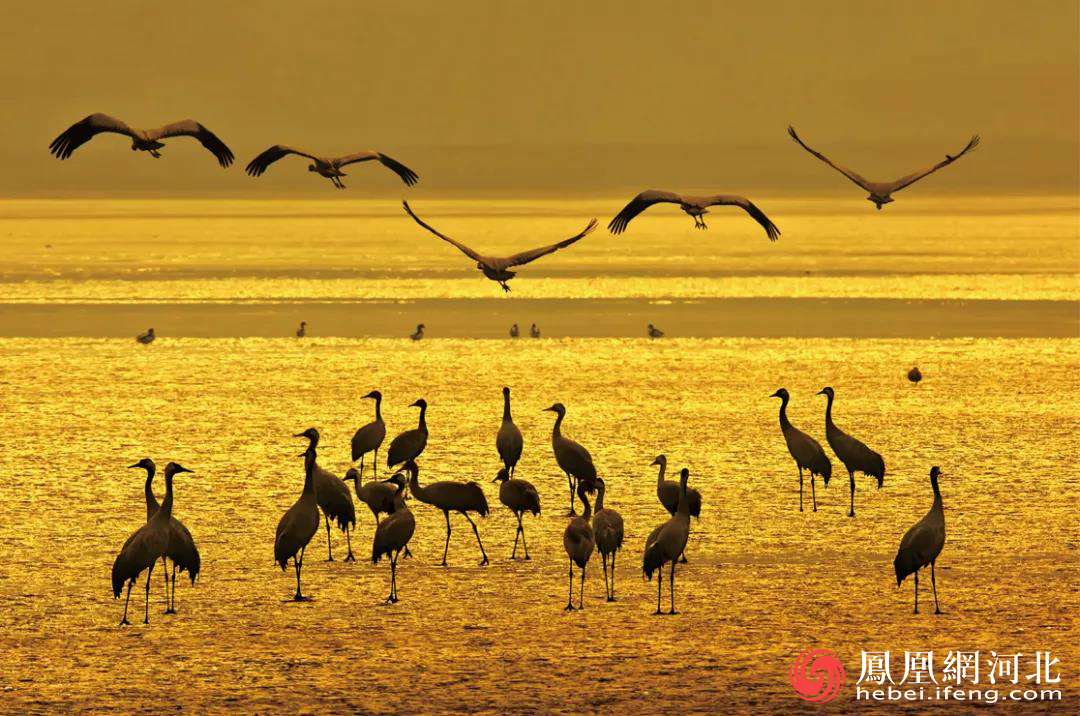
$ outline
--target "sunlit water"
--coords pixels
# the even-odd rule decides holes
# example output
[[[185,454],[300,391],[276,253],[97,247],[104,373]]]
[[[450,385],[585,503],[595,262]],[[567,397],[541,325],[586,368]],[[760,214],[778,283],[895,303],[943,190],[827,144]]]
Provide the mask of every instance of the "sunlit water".
[[[98,337],[92,320],[83,338],[0,338],[0,470],[0,588],[5,708],[110,711],[307,710],[560,712],[819,709],[796,698],[786,678],[790,662],[806,647],[832,648],[846,665],[848,683],[833,702],[851,710],[862,650],[891,650],[902,667],[904,650],[934,650],[937,661],[950,651],[1051,652],[1058,658],[1066,701],[1076,704],[1078,528],[1077,338],[898,340],[715,338],[620,338],[519,340],[286,338],[163,338],[150,346]],[[11,216],[3,301],[153,301],[173,290],[196,302],[244,296],[291,300],[320,294],[347,301],[361,296],[335,280],[307,273],[295,285],[275,284],[300,256],[327,271],[369,249],[384,272],[412,262],[382,245],[363,250],[341,238],[343,261],[326,254],[327,233],[299,217],[256,218],[266,246],[240,248],[252,236],[241,219],[119,219],[97,206],[102,217],[61,221]],[[324,433],[320,464],[343,474],[352,432],[372,417],[362,394],[382,389],[390,435],[415,425],[414,399],[428,399],[431,440],[421,460],[421,480],[477,480],[485,489],[492,512],[477,524],[493,564],[484,568],[467,522],[454,517],[449,568],[437,567],[445,535],[442,514],[416,502],[415,556],[399,569],[400,604],[385,607],[390,569],[370,564],[371,515],[361,508],[352,542],[359,561],[344,564],[345,538],[334,530],[334,563],[326,563],[324,531],[309,548],[303,579],[314,603],[288,604],[295,583],[271,564],[274,526],[302,488],[301,441],[288,436],[314,424]],[[142,473],[125,467],[146,455],[182,462],[197,473],[177,478],[176,514],[193,532],[204,557],[201,581],[178,588],[179,615],[164,617],[159,580],[151,592],[151,626],[141,626],[142,602],[132,597],[133,627],[117,628],[122,605],[110,596],[109,567],[123,540],[143,521]],[[585,611],[565,614],[567,566],[561,543],[567,506],[566,483],[550,454],[551,402],[567,404],[567,432],[589,448],[627,527],[614,604],[605,604],[597,559],[589,564]],[[1066,300],[1076,263],[1066,217],[1053,213],[986,216],[950,249],[963,256],[936,269],[931,240],[916,236],[912,270],[922,276],[970,276],[968,270],[1015,277],[1003,292],[1023,291],[1025,274],[1056,275]],[[823,442],[824,384],[837,389],[836,422],[885,456],[885,488],[857,477],[856,519],[847,518],[847,478],[836,459],[831,485],[816,484],[818,511],[798,512],[798,477],[777,425],[777,387],[792,391],[791,420]],[[654,456],[689,467],[706,503],[676,581],[678,617],[654,617],[656,585],[640,579],[643,538],[667,516],[656,503]],[[718,219],[700,236],[678,224],[670,245],[711,255],[691,263],[715,291],[729,279],[768,285],[759,253],[799,246],[799,232],[775,217],[786,234],[772,246],[750,225]],[[891,563],[902,533],[930,507],[929,467],[941,464],[948,538],[936,571],[943,615],[934,617],[928,579],[922,583],[922,615],[912,616],[912,581],[897,591]],[[503,384],[513,388],[514,414],[527,442],[518,475],[537,484],[545,510],[525,522],[532,561],[508,561],[516,523],[497,498],[495,448]],[[469,273],[436,279],[447,247],[404,226],[429,282],[447,298],[496,287]],[[935,214],[828,218],[806,210],[803,226],[831,221],[843,235],[864,219],[890,233],[933,224]],[[513,212],[483,221],[452,214],[439,227],[512,245],[490,226],[525,220]],[[61,223],[51,240],[73,254],[52,263],[19,252],[31,226],[42,241]],[[888,276],[893,259],[835,248],[835,264]],[[578,230],[583,216],[543,215],[527,234],[529,242]],[[539,273],[572,300],[594,290],[587,279]],[[176,266],[171,289],[129,279],[151,265]],[[615,240],[600,234],[581,243],[581,260],[600,265]],[[173,233],[156,259],[131,222]],[[220,255],[210,258],[215,222],[232,227]],[[617,240],[663,254],[663,241],[646,235]],[[337,227],[383,225],[376,218],[326,218]],[[791,283],[810,256],[779,261]],[[618,295],[656,299],[629,277]],[[628,249],[610,261],[649,275]],[[550,259],[567,270],[579,270],[568,250]],[[1040,252],[1010,248],[1009,233],[1041,248]],[[233,279],[223,274],[232,254],[246,270]],[[913,363],[926,375],[917,387],[903,377]],[[964,213],[940,220],[949,228],[975,219]],[[192,222],[189,251],[175,222]],[[678,274],[648,279],[677,290]],[[515,281],[524,293],[536,264]],[[987,245],[1000,246],[1001,260],[987,259]],[[107,234],[99,253],[86,237]],[[824,228],[805,241],[828,244]],[[0,324],[25,308],[9,304]]]

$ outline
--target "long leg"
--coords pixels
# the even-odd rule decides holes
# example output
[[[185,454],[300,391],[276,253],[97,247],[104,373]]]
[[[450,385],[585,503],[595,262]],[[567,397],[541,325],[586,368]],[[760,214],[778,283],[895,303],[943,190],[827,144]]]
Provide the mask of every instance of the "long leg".
[[[395,592],[396,578],[396,567],[395,560],[392,555],[390,558],[391,574],[391,579],[390,592],[386,601],[387,605],[395,602],[396,596]]]
[[[376,447],[374,451],[373,468],[373,479],[377,479],[378,452],[378,447]]]
[[[164,554],[161,559],[162,563],[162,569],[164,580],[166,608],[164,613],[167,614],[171,613],[171,606],[169,596],[169,578],[168,565]]]
[[[569,515],[573,515],[576,514],[574,504],[574,479],[568,472],[567,475],[570,500],[570,504]]]
[[[816,499],[815,476],[811,470],[812,502],[813,500],[813,511],[816,512]]]
[[[331,535],[331,531],[329,517],[324,511],[324,519],[326,526],[327,537],[328,547],[328,556],[327,561],[334,561],[332,554]]]
[[[345,530],[347,538],[348,553],[344,561],[355,561],[355,557],[352,551],[351,546],[351,535],[350,528],[346,524]]]
[[[616,601],[615,592],[615,568],[617,551],[612,553],[611,564],[611,593],[608,599],[608,601],[612,602]]]
[[[855,483],[854,475],[853,471],[849,471],[850,498],[850,502],[849,517],[854,517],[855,515],[854,505]]]
[[[661,607],[661,598],[663,575],[663,569],[661,564],[658,570],[658,577],[657,581],[658,587],[657,602],[657,606],[656,610],[654,614],[658,615],[662,614]]]
[[[585,578],[585,566],[581,566],[581,572],[579,598],[579,604],[578,608],[579,610],[583,609],[583,594]]]
[[[570,559],[569,564],[569,583],[568,602],[563,611],[573,611],[574,609],[572,602],[572,592],[573,572],[573,568],[574,564],[572,559]]]
[[[605,587],[605,596],[607,601],[611,601],[610,597],[611,597],[609,584],[608,580],[607,563],[607,556],[605,553],[601,553]]]
[[[469,516],[466,512],[461,512],[470,523],[482,552],[482,559],[481,566],[489,564],[489,560],[487,556],[481,541],[476,524]]]
[[[799,472],[800,488],[800,512],[803,512],[803,478],[802,467],[797,464]]]
[[[935,571],[934,569],[936,560],[931,560],[931,571],[933,592],[935,601],[935,614],[940,614],[942,613],[938,605],[938,601],[936,591],[936,582]]]
[[[525,553],[524,560],[529,560],[531,559],[529,555],[527,547],[527,543],[525,533],[522,522],[522,515],[519,514],[518,518],[519,524],[519,528],[524,549]]]
[[[671,607],[669,613],[672,615],[677,614],[675,607],[674,586],[676,561],[673,560],[670,567],[669,577],[670,585],[670,593]]]
[[[125,600],[125,604],[124,613],[120,625],[129,625],[130,623],[127,617],[128,607],[130,599],[131,590],[136,580],[133,579],[128,582],[127,595]]]
[[[519,538],[523,530],[521,520],[521,514],[516,514],[518,525],[515,534],[515,541],[511,557],[512,560],[516,559],[516,550],[518,543]]]
[[[918,614],[918,586],[919,582],[917,569],[914,575],[915,587],[915,599],[914,614]]]
[[[446,522],[446,543],[444,549],[444,554],[441,566],[447,566],[447,562],[446,560],[448,551],[448,547],[451,535],[451,528],[448,511],[444,511],[444,514]]]
[[[170,604],[167,613],[173,614],[177,613],[175,605],[175,596],[176,582],[177,566],[174,560],[173,564],[171,578],[171,595]]]
[[[156,560],[152,562],[149,567],[146,581],[145,596],[144,624],[149,624],[148,612],[150,586],[152,573]]]

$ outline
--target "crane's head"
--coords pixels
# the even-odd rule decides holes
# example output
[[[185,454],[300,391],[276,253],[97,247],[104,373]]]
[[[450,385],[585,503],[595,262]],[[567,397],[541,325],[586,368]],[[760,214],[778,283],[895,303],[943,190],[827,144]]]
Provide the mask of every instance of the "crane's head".
[[[359,471],[355,467],[351,467],[345,474],[343,478],[344,481],[353,481],[359,483]]]
[[[151,458],[146,457],[134,464],[128,466],[129,469],[134,468],[144,468],[150,475],[156,470],[156,466],[154,462]]]
[[[684,489],[688,482],[689,477],[690,473],[688,468],[683,467],[680,472],[680,484]]]
[[[510,479],[510,475],[508,470],[505,467],[500,469],[497,475],[492,482],[499,482],[506,481]]]
[[[543,411],[547,411],[554,412],[561,416],[565,415],[566,410],[564,405],[560,402],[556,402],[551,406],[547,408],[543,409]]]
[[[292,437],[303,437],[308,439],[313,447],[319,443],[320,435],[317,429],[312,426],[301,433],[295,434]]]
[[[780,388],[769,397],[777,397],[785,400],[789,398],[789,392],[784,388]]]
[[[171,462],[166,465],[164,472],[166,477],[171,477],[176,474],[181,473],[193,473],[194,471],[174,462]]]
[[[381,401],[382,397],[381,391],[374,390],[361,397],[367,399],[373,399],[377,401]]]
[[[666,455],[660,453],[654,460],[651,464],[651,466],[657,466],[666,467],[667,463]]]
[[[425,399],[422,398],[409,405],[409,407],[418,407],[422,409],[427,409],[428,405]]]
[[[939,466],[934,466],[931,468],[930,475],[931,479],[936,481],[939,476],[943,474]]]
[[[835,397],[834,396],[834,391],[832,387],[825,387],[820,391],[816,394],[825,395],[831,398]]]
[[[893,203],[891,202],[896,201],[889,196],[884,196],[884,197],[873,194],[867,197],[867,200],[874,202],[878,210],[881,210],[883,206],[888,203]]]
[[[502,390],[502,392],[504,396],[508,396],[510,395],[510,391],[509,387],[505,386],[504,386]]]
[[[418,331],[422,330],[426,328],[425,324],[422,323],[417,325],[417,329]]]

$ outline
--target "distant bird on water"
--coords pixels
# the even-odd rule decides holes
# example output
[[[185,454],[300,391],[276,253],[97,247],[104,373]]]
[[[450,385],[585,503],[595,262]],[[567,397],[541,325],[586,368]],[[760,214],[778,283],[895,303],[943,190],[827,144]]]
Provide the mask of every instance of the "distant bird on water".
[[[376,160],[394,172],[409,186],[416,184],[419,178],[414,171],[381,152],[370,150],[337,157],[321,157],[284,145],[279,144],[270,147],[257,156],[247,165],[245,170],[250,176],[257,177],[263,174],[271,164],[288,155],[293,154],[311,159],[313,163],[308,166],[308,171],[317,173],[321,176],[330,179],[336,188],[344,189],[345,185],[341,181],[340,177],[346,176],[341,167],[355,163]]]
[[[643,558],[643,575],[651,581],[653,572],[659,570],[657,607],[655,614],[661,614],[662,570],[665,563],[669,564],[670,600],[671,605],[669,614],[676,614],[674,599],[674,589],[675,567],[680,555],[684,553],[689,534],[689,504],[687,496],[687,487],[689,476],[689,469],[683,468],[680,473],[680,494],[679,503],[675,513],[669,520],[654,529],[647,538]]]
[[[855,172],[834,163],[825,156],[805,144],[796,133],[793,127],[789,126],[788,132],[792,139],[814,156],[821,160],[859,186],[869,192],[868,200],[874,202],[877,209],[881,209],[883,205],[895,201],[890,195],[952,163],[979,145],[980,139],[978,135],[972,136],[967,145],[956,155],[945,155],[945,159],[926,169],[906,176],[891,182],[874,182],[866,179]]]
[[[573,574],[575,565],[581,569],[581,576],[579,592],[579,603],[577,609],[583,609],[583,595],[585,576],[585,568],[595,549],[595,536],[590,522],[591,518],[591,507],[587,497],[585,484],[578,484],[578,495],[582,502],[584,507],[582,516],[573,516],[564,531],[563,539],[564,549],[569,559],[569,591],[568,602],[563,611],[572,611],[576,608],[572,604],[573,581]]]
[[[624,525],[622,516],[616,511],[605,507],[604,503],[606,488],[604,480],[598,477],[596,481],[598,493],[592,523],[596,547],[602,557],[605,583],[606,598],[608,602],[615,602],[615,565],[616,553],[622,548],[624,533]],[[610,581],[608,575],[608,560],[610,558]]]
[[[781,388],[769,397],[779,397],[782,401],[779,413],[780,427],[788,449],[797,464],[800,482],[800,511],[803,511],[803,469],[809,470],[811,475],[813,509],[816,513],[816,493],[814,475],[822,475],[826,487],[831,477],[831,463],[820,444],[813,438],[794,427],[787,418],[786,410],[790,397],[787,389]]]
[[[146,333],[140,334],[136,337],[136,341],[141,344],[147,345],[153,342],[156,338],[154,328],[150,327]]]
[[[540,338],[541,336],[540,330],[534,322],[530,329],[530,337],[535,338]]]
[[[131,150],[146,151],[156,158],[161,156],[159,152],[165,145],[159,140],[180,136],[194,137],[216,157],[222,167],[228,167],[234,159],[233,153],[220,139],[203,125],[191,119],[180,120],[155,129],[135,129],[120,120],[101,113],[96,113],[87,116],[64,131],[50,145],[50,152],[59,159],[67,159],[79,147],[100,133],[113,133],[125,135],[132,139]]]
[[[301,321],[300,325],[296,331],[296,337],[301,338],[306,337],[306,321]]]
[[[421,398],[408,407],[420,407],[420,413],[417,428],[400,433],[392,441],[387,454],[387,467],[392,468],[407,461],[416,459],[425,449],[428,437],[428,430],[426,422],[426,413],[427,405],[426,400]]]
[[[557,417],[552,432],[552,445],[557,464],[567,476],[570,494],[570,515],[574,514],[574,493],[576,483],[584,484],[586,490],[593,491],[597,474],[589,451],[578,443],[562,435],[561,426],[567,410],[562,403],[556,403],[543,410],[556,413]]]
[[[923,518],[907,531],[902,540],[897,554],[894,560],[894,566],[898,588],[909,573],[915,576],[915,602],[914,613],[918,615],[918,571],[929,563],[931,567],[932,584],[935,602],[935,614],[941,614],[938,604],[934,568],[936,561],[945,543],[945,525],[941,493],[937,481],[942,472],[938,466],[933,466],[930,472],[930,479],[934,494],[934,499],[931,509]]]
[[[294,601],[307,601],[301,591],[301,573],[305,549],[318,530],[319,509],[315,494],[314,475],[317,457],[315,445],[310,444],[303,456],[305,460],[305,479],[301,496],[283,515],[276,529],[274,548],[274,559],[284,573],[289,559],[293,559],[297,584]]]
[[[519,337],[519,328],[517,323],[514,323],[510,329],[509,334],[511,338],[515,338]]]
[[[496,437],[496,448],[501,460],[512,476],[523,451],[523,438],[521,432],[512,420],[510,405],[510,389],[504,386],[502,391],[504,405],[502,421]]]
[[[488,505],[481,486],[472,480],[466,483],[451,481],[440,481],[421,486],[418,480],[419,469],[414,461],[410,460],[405,463],[403,469],[410,474],[409,483],[410,492],[415,499],[435,507],[443,511],[446,523],[446,541],[441,566],[448,566],[446,561],[451,533],[451,528],[449,515],[451,511],[460,513],[471,525],[482,553],[481,566],[487,565],[489,561],[479,535],[477,526],[468,513],[475,512],[482,518],[488,514]]]
[[[364,460],[364,456],[369,452],[373,452],[373,462],[374,478],[377,478],[378,450],[386,437],[386,427],[381,414],[382,393],[377,390],[373,390],[361,398],[366,399],[371,399],[375,401],[375,411],[374,420],[358,429],[351,440],[351,457],[353,461],[360,460],[360,469],[359,476],[362,480]],[[358,490],[361,482],[357,480]]]
[[[595,219],[591,220],[584,230],[576,235],[551,245],[523,251],[506,257],[499,257],[482,255],[462,243],[442,234],[415,215],[406,200],[403,206],[408,215],[419,225],[438,237],[454,246],[472,260],[477,262],[476,266],[487,278],[496,282],[507,292],[511,290],[507,283],[516,276],[516,272],[509,270],[510,268],[523,265],[561,249],[569,246],[588,235],[595,227],[597,223]]]
[[[388,482],[396,486],[394,497],[394,508],[392,514],[378,524],[373,540],[372,555],[372,563],[377,564],[383,555],[389,558],[391,569],[391,591],[386,603],[395,603],[399,600],[396,589],[396,564],[402,549],[408,554],[408,544],[415,532],[415,519],[404,500],[405,479],[399,473],[393,476]]]
[[[169,521],[169,543],[166,555],[162,557],[162,565],[164,573],[166,590],[166,614],[176,614],[175,599],[175,584],[177,571],[188,571],[192,586],[196,582],[201,566],[201,557],[193,538],[187,527],[174,516]],[[159,504],[153,492],[152,485],[157,466],[151,458],[144,458],[128,468],[144,468],[147,474],[144,487],[147,521],[149,522],[159,509]],[[173,562],[171,577],[171,600],[170,597],[170,578],[166,557]]]
[[[667,467],[667,457],[662,454],[656,457],[652,464],[654,466],[659,466],[656,494],[662,506],[668,511],[670,515],[674,516],[678,508],[681,492],[679,482],[664,480]],[[700,518],[702,499],[701,493],[693,488],[687,488],[688,510],[691,517]],[[681,557],[680,562],[687,563],[685,552]]]
[[[907,372],[907,377],[910,382],[917,384],[921,381],[923,377],[921,372],[918,367],[913,367]]]
[[[535,517],[541,513],[540,498],[536,489],[530,482],[519,479],[511,478],[508,470],[504,467],[500,470],[493,482],[500,482],[499,496],[500,502],[512,511],[517,519],[518,525],[515,534],[515,543],[510,560],[516,559],[516,550],[519,536],[524,547],[525,553],[524,560],[530,560],[522,522],[523,512],[531,512]]]
[[[130,624],[127,618],[127,613],[131,589],[141,572],[146,571],[146,588],[144,624],[148,624],[150,583],[153,570],[157,560],[166,558],[169,546],[170,524],[174,500],[173,479],[176,474],[193,471],[171,461],[165,468],[166,495],[160,506],[152,517],[128,538],[114,561],[111,574],[114,598],[118,598],[123,590],[124,582],[128,584],[124,613],[120,625]]]
[[[843,464],[849,473],[850,499],[849,517],[855,517],[854,505],[855,483],[854,473],[857,471],[869,476],[876,477],[878,488],[882,487],[885,471],[885,466],[881,455],[872,450],[859,440],[845,433],[835,426],[831,415],[835,394],[831,387],[826,387],[817,394],[827,395],[827,405],[825,419],[826,439],[833,451]]]
[[[425,324],[418,324],[416,328],[415,332],[410,335],[411,340],[416,341],[422,340],[424,337]]]
[[[779,229],[758,207],[745,197],[734,195],[684,196],[670,192],[657,190],[648,190],[642,192],[632,199],[611,221],[608,226],[610,233],[619,234],[626,230],[630,221],[651,206],[658,203],[670,203],[679,204],[681,209],[693,218],[695,228],[706,229],[707,227],[702,217],[709,212],[707,206],[726,205],[739,206],[764,228],[770,241],[776,241],[780,235]]]
[[[663,331],[657,328],[653,324],[649,323],[648,326],[648,336],[654,339],[663,337],[665,335]]]
[[[344,480],[315,463],[314,473],[316,500],[324,515],[327,533],[328,551],[328,561],[333,561],[330,523],[333,519],[347,536],[348,552],[344,561],[355,561],[351,546],[351,529],[355,527],[356,521],[355,510],[350,491]],[[313,427],[293,436],[308,438],[311,448],[317,448],[320,441],[320,435],[317,429]]]

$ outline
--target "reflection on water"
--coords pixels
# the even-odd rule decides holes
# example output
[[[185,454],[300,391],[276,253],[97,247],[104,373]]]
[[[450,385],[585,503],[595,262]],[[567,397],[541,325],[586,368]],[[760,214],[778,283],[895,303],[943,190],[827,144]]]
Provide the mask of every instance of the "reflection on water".
[[[1080,498],[1076,394],[1080,340],[853,341],[732,339],[483,341],[172,339],[143,348],[128,340],[0,339],[1,433],[0,592],[7,708],[129,710],[292,710],[318,703],[333,709],[542,711],[714,709],[720,703],[748,711],[790,710],[796,701],[786,680],[789,661],[809,646],[833,649],[847,666],[848,684],[835,700],[851,702],[862,650],[1054,651],[1066,680],[1080,657],[1073,635]],[[386,564],[322,562],[324,532],[308,551],[304,585],[316,602],[290,605],[291,577],[272,566],[273,529],[302,486],[301,442],[288,436],[312,424],[325,436],[320,463],[341,474],[347,466],[349,438],[373,409],[360,395],[382,389],[389,434],[414,426],[413,399],[428,399],[431,436],[420,479],[477,480],[494,510],[478,524],[494,564],[483,569],[467,523],[455,518],[448,570],[437,567],[445,531],[441,514],[416,502],[415,559],[401,563],[399,605],[381,607],[389,584]],[[143,520],[142,476],[124,467],[145,455],[181,461],[197,473],[177,483],[176,511],[199,541],[205,570],[198,586],[178,588],[179,616],[163,617],[159,584],[153,585],[151,626],[116,629],[121,607],[109,594],[108,567],[125,536]],[[626,547],[618,562],[618,603],[605,605],[597,564],[589,564],[585,612],[564,616],[566,565],[561,544],[567,488],[551,457],[549,405],[557,399],[568,405],[567,432],[590,449],[608,486],[607,503],[627,520]],[[836,388],[835,422],[882,453],[888,467],[883,490],[859,476],[855,520],[846,517],[846,479],[818,488],[819,512],[798,513],[798,477],[777,426],[775,388],[791,390],[791,421],[822,440],[825,384]],[[638,569],[644,536],[666,516],[656,504],[653,457],[660,452],[689,469],[706,502],[677,581],[679,617],[653,618],[654,584],[643,583]],[[902,533],[930,507],[927,470],[941,463],[948,535],[937,573],[944,616],[911,616],[911,580],[897,592],[890,563]],[[538,485],[545,511],[526,523],[532,562],[508,562],[515,522],[497,501],[495,436],[504,384],[514,388],[514,416],[526,439],[518,475]],[[361,509],[353,545],[362,554],[372,535],[371,516]],[[903,375],[916,362],[926,377],[916,388]]]

